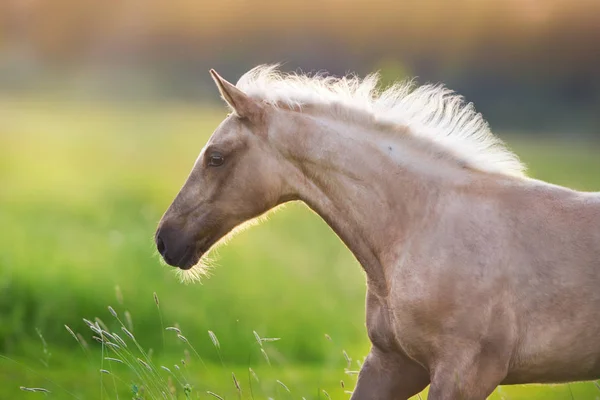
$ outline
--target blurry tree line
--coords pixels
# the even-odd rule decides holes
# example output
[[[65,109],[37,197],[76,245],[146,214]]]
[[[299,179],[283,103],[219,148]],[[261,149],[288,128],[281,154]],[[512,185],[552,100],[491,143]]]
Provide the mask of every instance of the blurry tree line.
[[[381,69],[385,82],[416,76],[419,83],[442,82],[474,102],[496,129],[527,130],[600,134],[600,0],[311,0],[295,1],[273,0],[107,0],[0,0],[0,91],[62,90],[66,92],[122,99],[142,96],[209,101],[217,99],[207,72],[212,67],[234,81],[246,70],[259,63],[284,62],[283,69],[310,71],[325,70],[333,74],[356,72],[362,74]]]

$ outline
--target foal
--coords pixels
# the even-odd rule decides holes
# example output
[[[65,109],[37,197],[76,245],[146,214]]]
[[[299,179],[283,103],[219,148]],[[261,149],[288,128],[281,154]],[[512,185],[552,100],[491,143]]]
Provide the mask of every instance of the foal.
[[[376,91],[377,79],[373,75],[364,79],[280,74],[275,68],[262,66],[246,73],[235,86],[211,71],[222,96],[232,110],[202,150],[187,181],[163,217],[156,233],[156,244],[165,261],[183,271],[184,278],[198,278],[204,271],[202,257],[214,244],[238,226],[287,201],[301,200],[318,213],[347,245],[367,272],[366,320],[372,347],[361,371],[352,400],[405,400],[431,384],[429,400],[484,399],[500,384],[588,380],[600,377],[600,195],[578,192],[524,177],[520,160],[493,135],[480,115],[443,87],[426,86],[415,89],[398,84],[382,92]]]

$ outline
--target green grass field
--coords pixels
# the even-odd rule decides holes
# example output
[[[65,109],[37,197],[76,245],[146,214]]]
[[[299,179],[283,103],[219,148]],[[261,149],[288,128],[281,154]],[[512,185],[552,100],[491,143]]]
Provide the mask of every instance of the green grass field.
[[[152,240],[156,223],[184,181],[201,147],[225,113],[225,109],[176,104],[109,105],[5,98],[0,101],[0,355],[0,399],[45,397],[43,393],[25,393],[19,386],[47,388],[51,399],[131,399],[133,385],[141,386],[145,379],[138,364],[136,372],[102,359],[102,347],[82,320],[99,318],[112,330],[126,336],[107,308],[111,305],[145,350],[153,349],[151,359],[165,385],[175,387],[178,398],[187,398],[181,386],[188,382],[192,388],[190,398],[212,398],[208,390],[226,399],[239,397],[231,373],[238,378],[242,398],[309,399],[347,399],[357,377],[344,369],[357,370],[369,347],[364,326],[365,281],[358,263],[323,222],[303,206],[295,203],[274,214],[268,221],[241,234],[219,249],[218,266],[202,285],[181,286],[170,268],[160,264]],[[583,190],[600,190],[598,146],[513,138],[508,141],[530,167],[532,176]],[[503,387],[495,392],[493,399],[598,399],[600,389],[592,383],[567,385]],[[82,335],[89,348],[81,347],[63,325]],[[177,326],[194,347],[179,339],[168,326]],[[263,337],[281,339],[258,344],[254,332]],[[220,341],[217,348],[207,333],[210,329]],[[175,370],[176,379],[160,366]],[[111,370],[112,374],[100,374],[99,369]],[[258,382],[249,371],[251,367],[258,377]],[[153,293],[161,300],[158,308]]]

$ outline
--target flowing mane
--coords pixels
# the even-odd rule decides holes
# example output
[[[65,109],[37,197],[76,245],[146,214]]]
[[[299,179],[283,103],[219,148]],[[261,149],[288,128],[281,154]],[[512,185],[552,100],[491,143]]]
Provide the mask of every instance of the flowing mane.
[[[482,171],[517,176],[524,176],[525,167],[514,153],[510,151],[500,139],[492,134],[487,123],[481,115],[475,111],[472,103],[465,104],[462,97],[441,85],[426,85],[417,87],[411,82],[397,83],[384,90],[378,89],[379,79],[378,74],[372,74],[362,79],[355,76],[347,76],[340,78],[317,74],[313,76],[279,72],[277,65],[263,65],[252,69],[241,77],[236,86],[251,96],[257,98],[275,107],[285,107],[293,109],[316,108],[340,118],[362,118],[366,120],[408,127],[412,134],[438,144],[451,154],[470,167]]]

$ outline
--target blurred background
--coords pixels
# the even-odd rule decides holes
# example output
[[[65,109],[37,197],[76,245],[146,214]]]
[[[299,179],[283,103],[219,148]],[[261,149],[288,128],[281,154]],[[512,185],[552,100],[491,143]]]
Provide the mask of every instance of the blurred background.
[[[140,357],[156,366],[154,380],[180,398],[211,398],[207,390],[225,398],[295,398],[348,398],[368,345],[364,323],[365,281],[359,265],[326,225],[301,205],[290,205],[268,221],[244,233],[219,250],[218,267],[202,285],[184,286],[159,261],[151,241],[156,224],[184,181],[200,149],[226,112],[207,71],[212,67],[232,82],[257,64],[280,62],[284,70],[335,74],[381,72],[383,84],[414,77],[417,83],[441,82],[461,94],[488,118],[493,131],[521,156],[533,177],[583,190],[600,191],[600,0],[424,0],[414,1],[320,0],[286,1],[260,0],[219,1],[187,0],[0,0],[0,399],[41,396],[21,390],[19,386],[47,388],[52,398],[153,398],[148,379],[136,369],[109,360],[83,319],[99,319],[109,330],[123,332],[122,324],[135,336],[144,352]],[[592,383],[546,387],[509,387],[498,390],[493,399],[596,399],[600,392]],[[118,321],[106,307],[113,306]],[[177,337],[175,325],[186,340]]]

